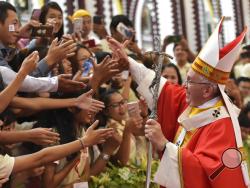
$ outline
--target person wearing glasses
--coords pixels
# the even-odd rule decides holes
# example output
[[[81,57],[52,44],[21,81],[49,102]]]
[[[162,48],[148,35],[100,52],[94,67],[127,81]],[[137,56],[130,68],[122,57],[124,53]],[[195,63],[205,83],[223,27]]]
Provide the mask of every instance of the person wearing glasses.
[[[142,130],[143,119],[139,113],[138,116],[128,116],[128,111],[127,100],[123,98],[121,94],[116,90],[109,90],[101,96],[106,107],[103,115],[105,118],[105,126],[109,128],[113,128],[115,130],[115,134],[119,141],[119,147],[113,153],[111,161],[116,164],[119,160],[120,165],[135,164],[139,159],[144,153],[146,157],[146,146],[143,144],[138,149],[137,142],[141,141],[143,143],[139,133],[141,128]],[[139,154],[138,151],[144,146],[144,151]]]
[[[246,33],[246,28],[235,40],[220,49],[219,34],[222,27],[223,18],[219,23],[203,48],[192,64],[191,68],[187,74],[187,80],[184,87],[168,83],[165,78],[161,78],[160,82],[158,104],[158,120],[149,119],[146,123],[145,128],[145,135],[162,155],[161,161],[155,176],[154,181],[163,186],[169,188],[209,188],[230,187],[245,188],[250,186],[247,166],[242,149],[242,141],[240,129],[237,117],[237,112],[236,107],[232,104],[224,91],[225,85],[240,49],[240,45]],[[146,100],[151,109],[153,96],[148,89],[155,75],[154,72],[139,64],[132,59],[127,57],[123,48],[127,43],[121,44],[112,38],[108,38],[109,44],[112,51],[122,59],[122,67],[125,62],[138,86],[137,90]],[[234,169],[225,168],[215,176],[212,176],[224,163],[222,156],[230,147],[235,151],[240,152],[243,157],[237,161],[238,165]]]

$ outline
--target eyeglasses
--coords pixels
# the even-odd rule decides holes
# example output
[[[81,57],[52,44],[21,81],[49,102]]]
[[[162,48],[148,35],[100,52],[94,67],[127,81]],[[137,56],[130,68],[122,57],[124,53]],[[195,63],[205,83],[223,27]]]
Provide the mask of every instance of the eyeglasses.
[[[210,83],[202,82],[195,82],[190,80],[186,80],[184,83],[184,86],[188,87],[192,84],[203,84],[210,85]]]
[[[120,102],[114,103],[106,107],[118,108],[119,107],[127,104],[127,100],[125,99],[121,100]]]
[[[79,61],[86,62],[87,61],[92,62],[96,59],[95,58],[94,56],[89,56],[91,57],[88,57],[77,60],[79,63]]]

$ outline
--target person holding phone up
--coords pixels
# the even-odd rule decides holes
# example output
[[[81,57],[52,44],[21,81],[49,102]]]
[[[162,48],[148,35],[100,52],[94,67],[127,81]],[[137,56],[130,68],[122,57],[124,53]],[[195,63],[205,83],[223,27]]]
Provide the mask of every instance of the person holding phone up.
[[[129,54],[134,54],[141,60],[145,59],[141,50],[138,46],[135,40],[135,31],[133,27],[133,23],[129,20],[127,16],[123,15],[117,15],[113,17],[110,24],[110,28],[111,36],[120,42],[124,42],[125,40],[129,40],[129,42],[126,49],[126,53]],[[110,52],[111,52],[108,46],[107,40],[106,39],[102,39],[100,44],[103,51]]]
[[[82,9],[78,9],[80,10],[75,11],[73,15],[69,17],[73,24],[73,35],[77,36],[78,40],[84,45],[89,48],[91,48],[92,51],[100,51],[100,50],[97,45],[98,44],[101,42],[97,36],[96,37],[92,30],[93,28],[92,18],[91,13],[86,10]]]

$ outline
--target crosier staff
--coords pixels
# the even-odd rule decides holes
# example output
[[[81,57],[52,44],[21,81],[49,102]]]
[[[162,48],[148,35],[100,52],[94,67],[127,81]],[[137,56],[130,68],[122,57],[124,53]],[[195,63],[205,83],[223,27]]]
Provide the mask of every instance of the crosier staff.
[[[156,50],[158,51],[145,52],[148,53],[151,55],[154,54],[154,57],[158,57],[155,59],[158,59],[158,63],[156,64],[155,65],[155,76],[150,86],[149,85],[149,89],[153,96],[153,104],[151,113],[149,117],[150,119],[154,119],[157,120],[157,106],[158,94],[160,82],[163,61],[165,56],[172,59],[173,57],[163,52],[159,52],[161,51],[161,44],[160,39],[159,37],[155,37],[156,45]],[[146,180],[146,184],[145,187],[148,188],[150,187],[151,177],[151,172],[152,154],[152,143],[150,142],[148,142],[147,164]]]

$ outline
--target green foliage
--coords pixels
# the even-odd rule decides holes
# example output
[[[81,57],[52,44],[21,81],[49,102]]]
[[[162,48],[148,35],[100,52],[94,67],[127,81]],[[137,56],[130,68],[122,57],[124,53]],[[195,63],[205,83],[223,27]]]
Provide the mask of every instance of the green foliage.
[[[249,134],[245,140],[243,140],[244,146],[244,150],[246,153],[245,152],[246,159],[248,166],[248,170],[250,175],[250,136]]]
[[[92,181],[89,183],[89,187],[92,188],[142,188],[145,186],[146,176],[146,161],[142,161],[142,165],[131,165],[123,167],[121,167],[115,166],[110,163],[109,162],[109,167],[107,167],[106,171],[102,173],[98,176],[97,177],[93,176],[91,178]],[[158,167],[159,163],[159,161],[153,161],[152,164],[152,170],[151,181]],[[152,182],[151,184],[151,188],[159,188],[159,186]]]

